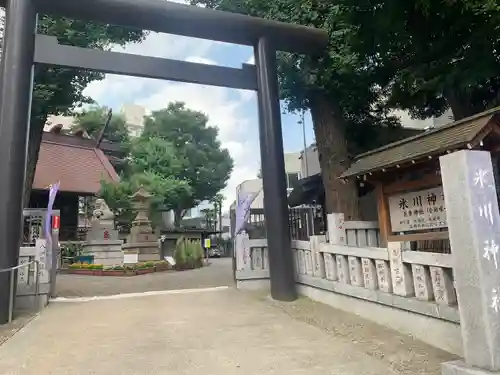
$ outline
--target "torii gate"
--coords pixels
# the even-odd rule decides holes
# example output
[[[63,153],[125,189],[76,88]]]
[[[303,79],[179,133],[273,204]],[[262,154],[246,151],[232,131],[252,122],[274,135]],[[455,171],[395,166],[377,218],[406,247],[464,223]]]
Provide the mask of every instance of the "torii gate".
[[[276,51],[299,53],[316,53],[325,48],[328,42],[327,33],[322,30],[159,0],[0,0],[0,5],[6,8],[5,32],[0,75],[0,269],[17,265],[19,253],[27,147],[33,80],[33,67],[35,63],[94,70],[100,72],[253,90],[258,94],[260,144],[272,298],[291,302],[297,298],[295,286],[289,227],[282,135],[276,65]],[[36,35],[37,13],[119,25],[141,29],[244,45],[254,46],[256,66],[244,65],[239,69],[95,50],[59,45],[54,37]],[[7,322],[9,293],[8,273],[0,273],[0,324]]]

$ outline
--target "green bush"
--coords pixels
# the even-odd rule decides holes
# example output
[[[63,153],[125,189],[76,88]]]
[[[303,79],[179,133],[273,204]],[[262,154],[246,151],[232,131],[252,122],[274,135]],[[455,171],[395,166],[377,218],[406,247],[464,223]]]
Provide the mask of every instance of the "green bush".
[[[70,259],[74,258],[83,254],[83,244],[80,242],[67,242],[62,244],[61,245],[61,257],[63,258]]]
[[[183,269],[188,268],[200,268],[203,264],[203,250],[200,241],[194,241],[188,240],[182,237],[177,240],[176,247],[175,256],[176,266]]]

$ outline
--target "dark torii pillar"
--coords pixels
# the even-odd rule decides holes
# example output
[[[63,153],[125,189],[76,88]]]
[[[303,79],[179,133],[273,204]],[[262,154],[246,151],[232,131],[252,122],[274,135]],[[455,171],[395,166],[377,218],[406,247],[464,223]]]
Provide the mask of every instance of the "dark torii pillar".
[[[254,50],[257,70],[258,90],[259,131],[264,200],[264,207],[268,248],[271,294],[273,299],[284,301],[293,301],[297,299],[291,244],[290,230],[288,222],[288,209],[284,157],[282,133],[281,114],[277,76],[276,55],[276,50],[268,38],[262,36]]]
[[[7,0],[4,42],[2,49],[2,60],[0,74],[0,137],[0,158],[1,162],[0,175],[0,270],[17,265],[20,241],[23,206],[23,189],[26,171],[27,149],[33,79],[33,64],[37,14],[32,0]],[[8,320],[8,311],[10,290],[9,273],[0,273],[0,325]]]

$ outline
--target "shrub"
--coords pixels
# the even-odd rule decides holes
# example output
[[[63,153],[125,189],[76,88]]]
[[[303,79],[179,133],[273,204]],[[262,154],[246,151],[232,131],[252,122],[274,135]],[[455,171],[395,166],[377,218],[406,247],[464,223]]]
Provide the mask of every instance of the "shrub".
[[[175,258],[177,266],[180,268],[197,268],[202,266],[203,254],[203,250],[200,241],[190,241],[182,237],[178,239],[176,245]]]
[[[61,245],[61,257],[64,258],[70,259],[74,258],[83,254],[83,244],[80,242],[67,242],[62,244]]]

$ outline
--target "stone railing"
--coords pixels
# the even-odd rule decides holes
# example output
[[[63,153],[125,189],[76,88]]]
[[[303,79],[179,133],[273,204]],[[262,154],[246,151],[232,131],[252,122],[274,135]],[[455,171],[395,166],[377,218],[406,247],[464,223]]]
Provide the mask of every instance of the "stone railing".
[[[352,246],[366,246],[375,247],[379,246],[379,228],[377,222],[361,221],[344,221],[344,227],[346,234],[346,244]]]
[[[378,230],[373,222],[344,222],[341,217],[329,217],[329,224],[337,223],[329,226],[329,243],[325,236],[312,236],[310,241],[292,240],[292,248],[295,265],[296,279],[298,284],[357,298],[395,308],[457,323],[459,319],[456,295],[452,275],[452,261],[451,254],[443,254],[411,251],[407,242],[390,242],[388,248],[378,248]],[[236,277],[237,281],[245,281],[260,280],[260,288],[269,278],[269,273],[267,257],[267,239],[250,240],[247,236],[239,235],[236,244],[237,264]]]
[[[267,239],[249,239],[247,234],[239,234],[236,239],[236,280],[264,280],[269,279],[269,272],[267,248]]]
[[[417,313],[454,322],[459,322],[456,296],[451,276],[451,255],[401,251],[401,243],[390,243],[389,248],[359,247],[327,243],[320,238],[312,238],[308,248],[302,244],[294,249],[294,256],[296,264],[297,282],[301,284]]]

